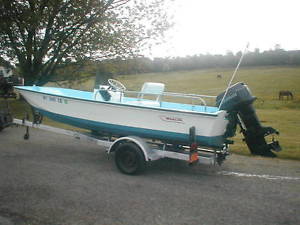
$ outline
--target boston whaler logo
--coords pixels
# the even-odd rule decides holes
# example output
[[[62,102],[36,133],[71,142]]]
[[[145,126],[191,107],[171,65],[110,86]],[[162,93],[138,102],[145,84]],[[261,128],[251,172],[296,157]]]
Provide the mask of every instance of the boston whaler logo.
[[[169,116],[161,115],[160,117],[163,121],[170,122],[180,123],[184,123],[183,119],[179,117]]]

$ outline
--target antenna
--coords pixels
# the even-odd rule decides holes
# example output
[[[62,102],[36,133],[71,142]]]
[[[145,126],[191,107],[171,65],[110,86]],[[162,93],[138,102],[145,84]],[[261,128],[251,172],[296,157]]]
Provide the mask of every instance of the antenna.
[[[228,84],[227,88],[223,97],[220,103],[219,108],[220,110],[221,108],[221,107],[226,96],[233,80],[236,74],[243,59],[245,54],[247,51],[249,46],[249,42],[248,42],[243,52],[237,65],[231,78]]]

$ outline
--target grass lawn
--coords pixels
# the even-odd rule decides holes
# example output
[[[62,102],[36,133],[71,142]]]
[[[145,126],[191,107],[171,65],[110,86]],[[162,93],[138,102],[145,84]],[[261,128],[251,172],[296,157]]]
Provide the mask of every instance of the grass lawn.
[[[283,149],[278,155],[281,158],[295,159],[300,160],[300,134],[299,130],[300,124],[300,67],[253,67],[249,68],[243,68],[239,70],[233,83],[238,82],[244,82],[249,86],[254,96],[258,98],[255,104],[259,118],[264,126],[271,126],[280,131],[280,135],[278,138]],[[213,69],[189,71],[184,71],[160,73],[153,73],[118,76],[114,78],[119,80],[126,86],[128,90],[139,90],[144,82],[148,81],[155,82],[162,82],[166,84],[166,91],[173,92],[177,92],[201,94],[217,95],[225,89],[234,69]],[[242,142],[242,138],[240,134],[234,137],[235,143],[231,148],[233,152],[241,154],[249,154],[246,144]],[[294,100],[290,101],[284,100],[278,100],[278,92],[281,90],[290,90],[294,95]],[[94,78],[79,84],[75,84],[73,88],[85,90],[91,90],[94,85]],[[17,117],[23,117],[22,112],[23,104],[17,102],[13,102],[12,107]],[[218,79],[216,74],[222,74],[222,78]],[[54,124],[49,119],[46,123]],[[66,128],[69,127],[62,125]],[[52,84],[48,84],[50,87]]]

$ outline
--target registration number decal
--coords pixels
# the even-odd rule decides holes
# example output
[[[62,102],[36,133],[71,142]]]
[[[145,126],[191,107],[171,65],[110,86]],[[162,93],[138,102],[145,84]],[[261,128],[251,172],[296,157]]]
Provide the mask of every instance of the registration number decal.
[[[63,104],[68,104],[68,100],[63,98],[51,96],[45,96],[44,94],[43,99],[43,100],[51,102],[55,102]]]

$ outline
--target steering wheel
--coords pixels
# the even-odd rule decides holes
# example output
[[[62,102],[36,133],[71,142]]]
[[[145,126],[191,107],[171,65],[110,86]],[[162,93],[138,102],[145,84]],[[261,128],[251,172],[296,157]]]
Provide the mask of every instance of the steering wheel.
[[[108,82],[110,86],[114,89],[118,91],[125,91],[126,89],[126,87],[119,81],[112,79],[108,79]]]

